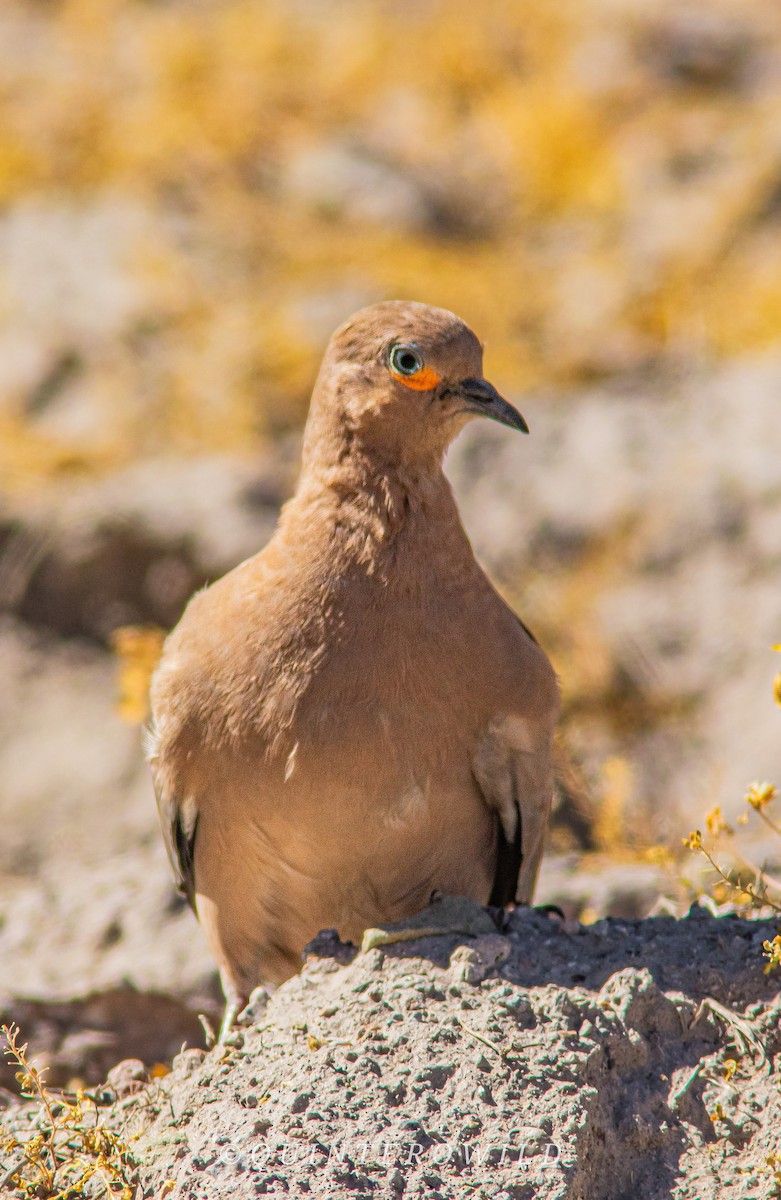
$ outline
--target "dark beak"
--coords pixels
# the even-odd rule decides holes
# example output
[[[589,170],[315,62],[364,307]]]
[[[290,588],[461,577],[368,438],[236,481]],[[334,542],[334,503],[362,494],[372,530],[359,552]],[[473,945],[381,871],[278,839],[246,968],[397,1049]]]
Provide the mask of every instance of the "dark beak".
[[[467,378],[460,383],[458,391],[465,404],[466,410],[489,418],[524,433],[529,433],[528,425],[522,415],[500,395],[496,389],[487,380],[480,378]]]

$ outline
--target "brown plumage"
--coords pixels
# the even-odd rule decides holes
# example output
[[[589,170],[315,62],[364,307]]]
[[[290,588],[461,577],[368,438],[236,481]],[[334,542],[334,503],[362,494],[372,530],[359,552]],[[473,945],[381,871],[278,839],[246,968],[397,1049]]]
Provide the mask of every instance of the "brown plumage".
[[[366,927],[401,919],[425,907],[434,892],[465,895],[484,902],[530,901],[543,845],[552,792],[551,739],[559,704],[555,675],[543,651],[496,592],[476,562],[441,467],[446,447],[468,420],[479,413],[525,431],[521,416],[482,378],[482,346],[466,325],[449,312],[413,303],[386,302],[361,311],[333,334],[315,387],[304,438],[301,477],[267,548],[194,597],[167,643],[152,686],[153,720],[150,757],[164,834],[178,883],[194,905],[220,969],[230,1020],[256,984],[280,982],[298,970],[304,945],[323,927],[355,941]]]

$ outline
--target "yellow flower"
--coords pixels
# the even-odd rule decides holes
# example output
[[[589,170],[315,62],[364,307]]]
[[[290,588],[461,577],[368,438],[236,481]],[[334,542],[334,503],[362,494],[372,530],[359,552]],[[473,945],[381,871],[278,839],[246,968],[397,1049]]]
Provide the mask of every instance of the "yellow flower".
[[[737,1071],[738,1065],[737,1060],[730,1058],[724,1061],[723,1068],[726,1082],[729,1082]]]
[[[775,786],[767,782],[754,782],[750,786],[745,798],[746,803],[759,812],[776,797],[777,793]]]
[[[720,806],[716,806],[711,811],[706,814],[706,823],[709,833],[715,837],[717,837],[722,833],[732,834],[733,830],[725,820]]]
[[[781,966],[781,935],[776,935],[772,941],[768,940],[763,942],[763,954],[769,960],[764,969],[766,974]]]

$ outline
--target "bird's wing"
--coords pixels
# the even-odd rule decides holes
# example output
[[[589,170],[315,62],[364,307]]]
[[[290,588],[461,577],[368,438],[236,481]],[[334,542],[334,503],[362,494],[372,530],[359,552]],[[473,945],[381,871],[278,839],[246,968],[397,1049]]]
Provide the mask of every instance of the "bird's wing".
[[[544,843],[552,801],[553,785],[550,745],[551,735],[549,722],[536,722],[527,717],[507,716],[493,721],[478,743],[473,760],[473,773],[487,804],[496,811],[499,819],[497,857],[491,903],[503,907],[512,902],[525,904],[531,901]]]
[[[155,730],[148,730],[146,740],[146,751],[152,774],[156,800],[164,842],[178,892],[187,899],[191,907],[195,910],[194,854],[198,820],[197,810],[193,804],[182,805],[176,796],[171,794],[163,777],[157,752],[157,736]]]

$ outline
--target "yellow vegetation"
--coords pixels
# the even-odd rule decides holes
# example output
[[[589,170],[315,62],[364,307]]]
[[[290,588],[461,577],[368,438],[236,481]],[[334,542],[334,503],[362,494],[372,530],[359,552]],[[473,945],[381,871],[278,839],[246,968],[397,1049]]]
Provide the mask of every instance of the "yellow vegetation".
[[[4,1164],[11,1166],[2,1179],[3,1194],[31,1200],[63,1200],[87,1194],[115,1197],[119,1200],[132,1200],[137,1193],[133,1157],[129,1145],[102,1122],[95,1100],[81,1088],[74,1094],[55,1093],[45,1086],[43,1074],[27,1057],[28,1045],[20,1043],[20,1031],[16,1025],[3,1025],[0,1030],[3,1053],[17,1069],[16,1079],[23,1097],[34,1102],[37,1107],[36,1119],[29,1136],[23,1137],[0,1124],[0,1148],[5,1153]]]
[[[7,210],[124,207],[137,214],[117,253],[137,295],[117,327],[74,340],[102,416],[93,433],[75,435],[25,418],[25,384],[12,385],[0,469],[13,483],[63,470],[101,470],[152,450],[241,449],[301,421],[316,364],[329,329],[353,307],[386,296],[414,297],[462,312],[487,340],[492,375],[509,391],[545,382],[565,384],[682,352],[715,355],[760,349],[777,339],[781,321],[781,242],[763,217],[778,179],[781,97],[767,87],[682,79],[654,48],[676,18],[676,5],[641,6],[596,0],[521,5],[504,0],[477,7],[466,0],[287,5],[275,0],[222,0],[160,5],[138,0],[21,0],[0,29],[9,39],[0,98],[0,199]],[[781,48],[781,16],[761,0],[713,0],[708,11],[736,20],[761,30],[766,50]],[[0,310],[19,323],[19,283],[0,276]],[[74,337],[65,320],[49,329],[54,351]]]
[[[748,860],[734,842],[735,829],[724,819],[721,809],[719,805],[706,814],[705,822],[709,837],[707,842],[700,830],[694,830],[682,841],[685,847],[703,856],[711,868],[713,883],[709,892],[717,903],[725,903],[781,918],[781,880],[773,875],[764,863],[756,863]],[[781,824],[768,814],[768,810],[778,798],[778,791],[772,783],[756,782],[750,785],[744,798],[746,805],[774,835],[781,838]],[[763,952],[768,961],[764,970],[768,972],[781,966],[781,934],[763,943]],[[738,824],[746,825],[749,813],[738,818]]]

